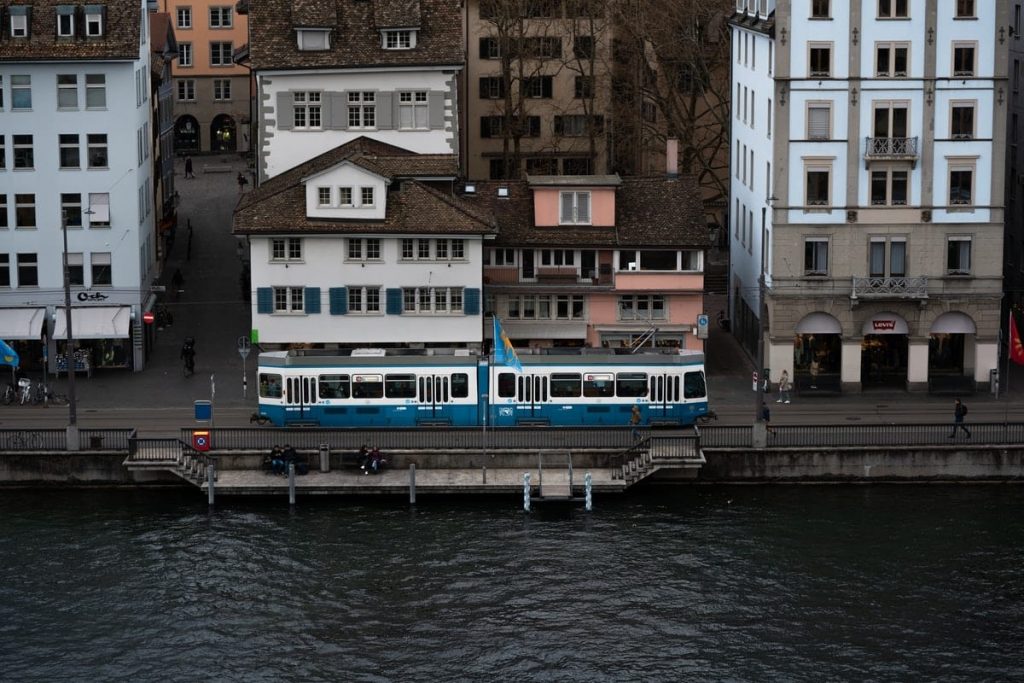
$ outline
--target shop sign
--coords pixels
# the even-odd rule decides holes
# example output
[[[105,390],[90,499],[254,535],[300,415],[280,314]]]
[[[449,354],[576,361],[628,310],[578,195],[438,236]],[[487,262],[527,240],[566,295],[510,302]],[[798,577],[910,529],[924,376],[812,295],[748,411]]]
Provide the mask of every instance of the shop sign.
[[[894,330],[896,326],[896,320],[872,320],[873,330]]]

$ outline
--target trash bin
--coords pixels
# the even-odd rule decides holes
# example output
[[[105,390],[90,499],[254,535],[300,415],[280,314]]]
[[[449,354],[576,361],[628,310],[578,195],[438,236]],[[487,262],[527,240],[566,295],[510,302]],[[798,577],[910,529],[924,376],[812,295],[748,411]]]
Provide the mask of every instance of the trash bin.
[[[103,435],[90,435],[89,440],[90,448],[95,449],[99,449],[103,447]]]
[[[326,473],[330,471],[330,449],[328,444],[320,444],[319,449],[319,456],[320,472]]]
[[[999,384],[999,369],[990,369],[990,390],[992,394],[998,397],[1000,389]]]

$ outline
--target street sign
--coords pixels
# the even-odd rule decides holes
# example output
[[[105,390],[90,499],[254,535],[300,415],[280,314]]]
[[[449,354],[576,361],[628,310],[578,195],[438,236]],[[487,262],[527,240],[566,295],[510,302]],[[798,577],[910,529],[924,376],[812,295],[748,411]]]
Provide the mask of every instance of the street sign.
[[[245,336],[239,336],[237,342],[237,350],[242,359],[245,360],[250,353],[251,349],[251,342],[249,338]]]
[[[211,443],[210,432],[207,430],[195,430],[192,434],[192,446],[194,450],[202,452],[210,451]]]
[[[196,421],[207,422],[212,419],[212,402],[208,400],[194,400],[194,416]]]
[[[142,319],[145,324],[151,324],[155,321],[155,317],[154,313],[150,311],[147,311],[143,313]]]
[[[757,392],[758,386],[758,375],[757,371],[753,371],[752,376],[753,391]]]
[[[699,314],[697,317],[697,339],[707,339],[709,332],[709,316],[706,314]]]

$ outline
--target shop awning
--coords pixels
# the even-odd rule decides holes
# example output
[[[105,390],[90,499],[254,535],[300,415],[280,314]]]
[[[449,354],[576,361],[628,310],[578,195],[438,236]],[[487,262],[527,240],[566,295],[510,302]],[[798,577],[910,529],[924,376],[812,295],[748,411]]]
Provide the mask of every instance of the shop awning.
[[[817,312],[806,315],[797,325],[795,331],[798,334],[841,334],[842,330],[840,322],[834,317],[829,314],[821,312]]]
[[[45,308],[7,308],[0,310],[0,340],[38,340],[41,336],[42,326],[45,319]]]
[[[76,340],[87,339],[97,339],[128,338],[130,325],[130,307],[123,306],[119,307],[92,307],[72,308],[73,335]],[[56,309],[54,339],[63,340],[67,338],[65,309],[61,307]]]
[[[894,313],[888,312],[885,312],[876,314],[864,322],[862,329],[862,335],[908,334],[908,326],[905,320],[900,316]]]
[[[930,334],[976,334],[976,326],[972,319],[964,313],[956,312],[948,312],[939,316],[933,323],[930,330]]]

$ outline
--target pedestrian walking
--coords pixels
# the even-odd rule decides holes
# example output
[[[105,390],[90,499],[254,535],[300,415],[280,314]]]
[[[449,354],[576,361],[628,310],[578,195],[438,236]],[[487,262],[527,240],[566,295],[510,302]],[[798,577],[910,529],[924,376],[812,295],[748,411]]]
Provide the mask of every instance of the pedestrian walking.
[[[243,173],[239,172],[237,178],[239,189],[239,193],[244,192],[244,188],[249,183],[247,179]]]
[[[775,434],[775,430],[770,426],[770,419],[771,419],[769,407],[765,404],[762,404],[761,411],[761,420],[766,424],[766,430],[768,433]]]
[[[186,156],[184,164],[185,172],[185,179],[194,178],[193,169],[193,164],[191,156]]]
[[[641,411],[638,404],[634,404],[631,411],[630,423],[631,427],[631,436],[634,441],[638,441],[641,436],[639,427],[642,419]]]
[[[956,398],[954,406],[954,420],[952,433],[947,437],[953,439],[956,435],[958,429],[962,429],[968,439],[971,438],[971,432],[964,424],[964,420],[968,411],[967,406],[963,404],[959,398]]]
[[[779,396],[776,400],[776,403],[780,403],[790,404],[790,394],[792,385],[789,377],[788,370],[783,370],[778,383]]]

